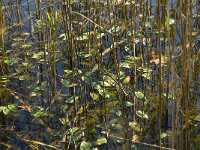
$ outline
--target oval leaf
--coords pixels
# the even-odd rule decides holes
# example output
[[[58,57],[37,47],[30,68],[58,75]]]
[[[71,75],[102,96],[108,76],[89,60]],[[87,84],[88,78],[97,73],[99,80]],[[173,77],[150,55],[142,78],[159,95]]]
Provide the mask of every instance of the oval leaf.
[[[141,99],[144,98],[144,94],[142,92],[138,91],[139,92],[135,92],[136,97]]]
[[[7,115],[10,113],[10,109],[9,109],[6,107],[3,108],[3,112],[6,116]]]
[[[141,118],[144,119],[148,119],[148,115],[144,112],[140,110],[138,110],[137,112],[136,110],[136,115]]]
[[[97,145],[101,145],[107,143],[107,139],[104,137],[99,137],[96,142]]]
[[[11,111],[16,112],[17,112],[17,106],[15,104],[12,104],[8,105],[8,107]]]
[[[80,149],[82,150],[86,150],[90,149],[91,145],[91,144],[92,143],[83,141],[80,146]]]

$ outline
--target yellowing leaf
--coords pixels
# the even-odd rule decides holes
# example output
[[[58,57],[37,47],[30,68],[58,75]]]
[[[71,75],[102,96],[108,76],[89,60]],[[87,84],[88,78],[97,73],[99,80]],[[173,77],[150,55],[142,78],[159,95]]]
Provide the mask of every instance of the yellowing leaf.
[[[131,79],[130,76],[126,76],[128,77],[124,78],[123,82],[124,84],[128,84],[129,83]]]
[[[94,100],[98,100],[99,98],[99,96],[95,93],[91,92],[90,95]]]

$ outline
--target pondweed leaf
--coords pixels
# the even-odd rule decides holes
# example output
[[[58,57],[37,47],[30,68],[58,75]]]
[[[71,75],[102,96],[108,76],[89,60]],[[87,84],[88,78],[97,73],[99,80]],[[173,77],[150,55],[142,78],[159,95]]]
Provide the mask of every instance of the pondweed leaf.
[[[164,138],[167,137],[167,133],[162,133],[160,136],[160,138]]]
[[[14,104],[9,104],[8,107],[11,111],[16,112],[17,112],[17,106]]]
[[[91,92],[90,95],[94,100],[98,100],[99,99],[99,95],[93,92]]]
[[[141,99],[144,98],[144,94],[142,92],[138,91],[136,92],[135,93],[136,97]]]
[[[4,107],[3,109],[3,113],[6,115],[8,115],[10,113],[10,109],[8,107]]]
[[[141,118],[144,119],[148,119],[148,115],[143,111],[140,110],[136,111],[136,115]]]
[[[83,150],[89,150],[91,147],[91,143],[89,142],[82,141],[81,146],[80,144],[80,149]]]
[[[130,82],[131,78],[130,76],[126,76],[123,80],[124,85],[125,84],[128,84]]]
[[[140,126],[137,122],[134,121],[130,121],[132,122],[129,122],[129,126],[134,130],[138,132],[142,131],[141,127]]]
[[[97,145],[101,145],[107,143],[107,139],[104,137],[99,137],[96,142]]]
[[[126,101],[126,106],[129,107],[134,105],[132,102],[128,101]]]

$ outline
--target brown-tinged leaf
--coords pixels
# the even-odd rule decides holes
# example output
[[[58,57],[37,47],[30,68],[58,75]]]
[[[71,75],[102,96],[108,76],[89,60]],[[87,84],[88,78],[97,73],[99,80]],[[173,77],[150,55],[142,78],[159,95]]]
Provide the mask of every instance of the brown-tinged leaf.
[[[22,108],[22,110],[25,110],[29,112],[32,112],[32,105],[31,107],[28,103],[24,102],[20,102],[18,106],[20,108]]]

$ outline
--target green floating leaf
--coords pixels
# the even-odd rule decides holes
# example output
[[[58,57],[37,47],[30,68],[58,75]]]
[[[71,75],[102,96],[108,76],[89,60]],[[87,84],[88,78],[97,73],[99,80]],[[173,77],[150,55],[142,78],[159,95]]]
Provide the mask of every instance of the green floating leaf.
[[[121,116],[122,115],[122,111],[121,110],[117,110],[116,113],[117,116]]]
[[[32,45],[32,43],[27,43],[29,44],[23,44],[22,43],[21,48],[30,48]]]
[[[83,150],[89,150],[91,148],[91,144],[92,143],[88,142],[83,141],[80,146],[80,149]]]
[[[125,68],[129,69],[132,68],[131,64],[126,62],[122,63],[120,65],[121,68]]]
[[[144,98],[144,94],[142,92],[138,91],[136,92],[135,93],[136,97],[141,99]]]
[[[91,92],[90,95],[94,100],[98,100],[99,99],[99,95],[95,93]]]
[[[92,73],[96,72],[98,69],[98,64],[97,64],[93,67],[92,72]]]
[[[74,127],[72,128],[71,128],[68,130],[70,134],[71,135],[72,135],[80,129],[78,127]]]
[[[121,29],[121,27],[119,26],[114,26],[108,31],[115,33],[119,32]]]
[[[96,142],[97,145],[101,145],[107,143],[107,139],[104,137],[99,137]]]
[[[151,74],[147,72],[145,72],[142,74],[142,78],[143,77],[149,80],[150,78],[151,80]]]
[[[163,138],[167,137],[167,133],[162,133],[160,137]]]
[[[134,64],[134,60],[136,60],[136,61],[141,59],[138,57],[136,57],[129,55],[125,57],[125,62],[132,64],[130,65]]]
[[[67,118],[59,118],[59,121],[63,124],[65,125],[69,123],[69,119]]]
[[[38,27],[45,26],[45,24],[42,20],[38,19],[36,21],[36,26]]]
[[[65,74],[65,78],[66,77],[72,74],[74,72],[71,70],[64,70]]]
[[[17,112],[17,106],[15,104],[12,104],[8,105],[8,107],[11,111],[16,112]]]
[[[93,88],[99,91],[100,90],[102,89],[101,85],[96,82],[93,82],[91,83]]]
[[[89,40],[89,36],[91,36],[94,32],[92,30],[91,32],[87,32],[83,33],[84,34],[76,38],[77,41],[82,41]]]
[[[33,54],[32,58],[37,59],[41,58],[44,54],[44,52],[39,52],[34,54]]]
[[[138,132],[142,131],[141,130],[141,127],[140,126],[137,122],[133,121],[131,121],[130,123],[129,121],[129,126],[134,130]]]
[[[67,35],[64,33],[61,34],[57,37],[59,38],[63,38],[63,40],[66,40]]]
[[[193,119],[195,120],[199,122],[200,122],[200,115],[198,115]]]
[[[101,38],[106,34],[104,33],[98,33],[97,38],[97,39]]]
[[[89,54],[84,52],[80,52],[78,55],[79,57],[84,58],[88,58],[92,56],[92,54]]]
[[[6,115],[8,115],[10,113],[10,109],[8,107],[4,107],[3,109],[3,113]]]
[[[31,77],[27,75],[20,75],[19,74],[18,79],[22,81],[23,80],[31,79]]]
[[[140,110],[138,110],[137,112],[136,110],[136,115],[141,118],[144,119],[148,119],[148,115],[144,112]]]
[[[128,101],[126,101],[126,106],[129,107],[134,105],[132,102]]]
[[[104,56],[110,52],[111,50],[111,48],[107,48],[103,51],[102,55]]]
[[[75,85],[73,84],[68,80],[64,79],[63,79],[62,78],[61,83],[66,87],[73,87]]]
[[[77,96],[73,97],[75,96],[72,96],[68,98],[64,101],[67,103],[71,103],[70,104],[74,102],[75,99],[75,101],[80,98]]]
[[[45,116],[47,116],[47,114],[42,107],[38,106],[37,107],[36,105],[35,110],[32,114],[33,116],[37,118]]]

